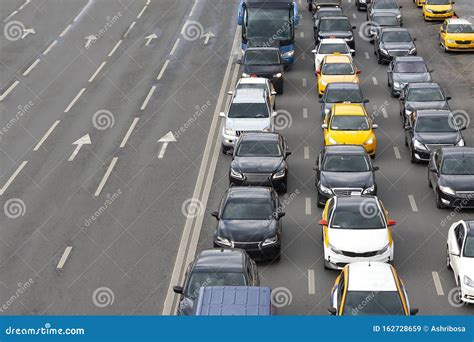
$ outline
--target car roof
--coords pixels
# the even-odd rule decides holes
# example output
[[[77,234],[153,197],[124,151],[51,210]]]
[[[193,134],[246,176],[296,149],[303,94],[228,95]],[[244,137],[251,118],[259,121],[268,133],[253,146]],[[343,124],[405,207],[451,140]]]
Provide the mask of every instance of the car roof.
[[[382,34],[384,32],[393,32],[404,31],[409,32],[408,29],[400,27],[383,27],[381,30]]]
[[[395,57],[394,62],[425,62],[424,58],[420,56],[397,56],[399,57]]]
[[[447,18],[448,25],[451,24],[468,24],[472,25],[472,24],[468,19],[464,18],[449,18],[448,20]]]
[[[371,15],[375,17],[378,16],[397,16],[397,14],[396,13],[387,11],[380,10],[375,12]]]
[[[450,146],[448,147],[442,147],[441,150],[443,154],[444,158],[445,157],[449,156],[450,158],[453,157],[457,157],[455,158],[469,156],[474,156],[474,147],[464,147]]]
[[[416,115],[419,117],[420,116],[431,116],[448,115],[452,115],[452,113],[450,110],[442,109],[421,109],[416,111]]]
[[[441,88],[439,84],[435,82],[415,82],[413,83],[408,83],[407,87],[410,88]]]
[[[337,206],[354,207],[359,207],[363,202],[365,206],[366,205],[371,205],[375,204],[378,208],[378,199],[376,196],[368,195],[357,195],[353,196],[349,195],[342,195],[336,197]]]
[[[392,267],[390,264],[381,262],[356,262],[348,265],[348,291],[397,291],[397,285],[392,271]]]
[[[271,192],[271,188],[266,187],[262,187],[254,186],[256,187],[240,186],[236,186],[228,189],[228,197],[231,198],[248,198],[249,196],[253,198],[267,198],[270,196]]]
[[[241,250],[237,249],[217,249],[210,249],[202,251],[197,257],[194,263],[193,270],[199,271],[200,270],[207,270],[211,269],[216,272],[241,271],[245,269],[245,264],[244,260],[245,256]]]
[[[336,16],[333,16],[321,17],[320,21],[321,20],[334,20],[345,19],[349,20],[348,16],[344,15],[340,15]]]
[[[261,88],[241,88],[236,90],[234,98],[232,99],[232,103],[262,103],[266,102],[265,99],[265,89]]]
[[[361,89],[359,84],[350,82],[332,82],[327,85],[326,90],[327,91],[333,88],[336,89],[342,89],[355,90],[355,89],[359,90]]]
[[[341,38],[325,38],[321,40],[320,44],[336,44],[345,43],[345,40]]]
[[[260,77],[249,77],[245,78],[240,78],[239,83],[238,81],[239,86],[241,84],[266,84],[267,80],[266,78]]]
[[[365,154],[365,149],[363,146],[359,145],[339,144],[341,145],[327,145],[325,148],[325,153],[330,154],[353,154],[355,153],[360,154],[358,153],[366,155]]]
[[[331,54],[324,57],[325,64],[326,63],[343,63],[352,64],[352,61],[350,57],[346,55]]]
[[[241,135],[241,141],[274,141],[278,142],[280,134],[279,133],[267,132],[248,132],[250,133],[245,133]]]
[[[338,115],[347,115],[362,116],[366,116],[367,114],[365,108],[363,104],[353,103],[337,103],[333,105],[333,115],[337,116]]]

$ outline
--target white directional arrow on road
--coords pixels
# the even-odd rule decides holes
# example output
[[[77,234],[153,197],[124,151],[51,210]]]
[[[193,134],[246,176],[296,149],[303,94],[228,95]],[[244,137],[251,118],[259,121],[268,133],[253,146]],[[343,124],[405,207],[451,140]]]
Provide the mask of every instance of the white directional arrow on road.
[[[207,45],[211,37],[215,37],[215,35],[210,31],[208,32],[207,33],[202,35],[201,38],[204,37],[205,37],[204,44]]]
[[[23,39],[29,35],[30,34],[34,34],[36,33],[34,29],[33,28],[29,28],[27,29],[23,29],[23,33],[21,37],[21,39]]]
[[[158,38],[158,36],[154,33],[152,34],[151,34],[145,37],[145,38],[147,41],[145,45],[145,46],[149,46],[150,43],[152,39]]]
[[[73,161],[83,146],[87,144],[87,145],[91,144],[91,140],[89,134],[87,134],[85,135],[76,141],[71,144],[76,145],[77,145],[74,151],[69,158],[68,161]]]
[[[169,143],[172,142],[176,142],[176,139],[171,131],[167,133],[167,134],[157,141],[163,143],[160,151],[158,157],[158,159],[162,159],[163,158]]]
[[[90,44],[94,42],[98,39],[95,35],[91,35],[84,38],[85,39],[88,41],[85,44],[85,48],[88,48],[92,45]]]

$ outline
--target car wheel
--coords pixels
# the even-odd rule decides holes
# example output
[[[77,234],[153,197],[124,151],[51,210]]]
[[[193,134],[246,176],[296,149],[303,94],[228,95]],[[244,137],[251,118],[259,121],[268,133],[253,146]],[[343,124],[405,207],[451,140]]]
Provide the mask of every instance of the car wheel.
[[[324,208],[325,205],[323,203],[322,197],[319,193],[319,192],[318,190],[317,197],[317,207],[320,208]]]
[[[376,153],[374,153],[370,155],[371,160],[372,159],[375,159],[376,155]]]
[[[228,153],[229,150],[230,152],[230,148],[224,145],[221,145],[221,152],[225,155],[229,154]]]
[[[417,161],[415,157],[414,151],[412,150],[411,149],[411,153],[410,162],[413,164],[415,164]]]
[[[447,245],[446,252],[446,265],[447,269],[452,270],[451,263],[450,265],[450,260],[449,249]]]
[[[391,92],[390,92],[392,97],[395,98],[396,98],[396,94],[394,89],[392,88],[391,87]]]
[[[312,4],[311,1],[308,5],[308,11],[312,12]]]
[[[382,60],[379,54],[377,54],[377,60],[378,64],[382,64]]]
[[[436,197],[436,205],[438,209],[443,209],[447,207],[442,203],[439,193],[439,189],[436,189],[435,195]]]
[[[429,188],[432,188],[433,187],[430,179],[429,174],[430,171],[428,171],[428,175],[427,179]]]

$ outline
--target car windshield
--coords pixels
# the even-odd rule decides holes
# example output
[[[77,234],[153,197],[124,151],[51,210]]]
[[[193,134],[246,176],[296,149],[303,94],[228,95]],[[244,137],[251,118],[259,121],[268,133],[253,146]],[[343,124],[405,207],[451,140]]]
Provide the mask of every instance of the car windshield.
[[[376,9],[398,9],[398,6],[394,0],[379,0],[373,2],[373,8]]]
[[[343,315],[355,316],[360,315],[405,315],[400,296],[397,291],[347,291],[343,312]]]
[[[269,198],[263,198],[259,197],[255,198],[244,198],[238,197],[236,198],[229,198],[224,208],[221,218],[225,220],[267,220],[272,217],[272,213],[273,213],[271,201]]]
[[[399,62],[395,63],[394,70],[394,72],[399,73],[427,73],[428,71],[426,67],[425,63],[420,61],[421,62]]]
[[[326,155],[324,160],[324,164],[322,170],[329,172],[365,172],[369,171],[369,165],[365,156],[361,155]]]
[[[442,92],[439,88],[417,88],[415,89],[411,89],[409,90],[407,99],[408,101],[419,102],[441,101],[445,101],[445,98]]]
[[[338,204],[334,212],[331,224],[331,228],[338,229],[380,229],[385,228],[384,221],[375,200],[366,199],[356,205],[352,204]]]
[[[430,132],[435,133],[440,132],[454,132],[458,131],[455,120],[453,116],[437,115],[435,116],[418,117],[415,128],[415,132]]]
[[[473,258],[474,258],[474,236],[467,236],[464,247],[463,254],[464,257]]]
[[[474,156],[456,156],[449,158],[445,158],[441,169],[441,173],[445,175],[474,175]]]
[[[347,54],[349,53],[349,49],[345,43],[333,43],[329,44],[321,44],[318,53],[321,54],[332,54],[334,53]]]
[[[426,0],[426,4],[431,5],[447,5],[451,4],[451,0]]]
[[[247,284],[244,274],[235,272],[210,272],[193,272],[190,277],[185,293],[185,296],[195,300],[199,294],[199,290],[201,287],[218,286],[246,286]]]
[[[330,17],[328,18],[323,17],[320,21],[319,28],[320,31],[350,31],[351,29],[351,25],[349,20],[345,18],[335,19]]]
[[[325,102],[330,103],[341,103],[345,102],[356,103],[363,103],[363,98],[362,93],[359,89],[355,90],[341,89],[331,89],[326,88]]]
[[[279,56],[279,52],[274,50],[248,50],[245,54],[244,65],[273,65],[280,64]]]
[[[264,103],[233,103],[229,109],[228,118],[269,118],[268,106]]]
[[[448,24],[447,31],[449,33],[474,33],[474,25],[470,24],[450,24],[449,26]]]
[[[236,156],[241,157],[281,157],[281,150],[278,142],[274,141],[242,141],[239,146],[237,151]]]
[[[354,74],[354,70],[351,64],[349,63],[325,63],[322,68],[322,74],[327,75],[350,75]]]
[[[397,17],[394,15],[385,15],[383,16],[374,16],[373,21],[377,24],[381,26],[399,26],[399,23]]]
[[[328,11],[330,10],[322,11],[321,10],[317,12],[316,16],[316,20],[320,19],[323,17],[338,16],[342,14],[342,11],[338,10],[334,10]]]
[[[271,39],[274,40],[290,40],[293,34],[293,27],[291,17],[291,10],[287,9],[263,8],[247,8],[248,16],[245,27],[246,31],[246,35],[248,39],[265,40]]]
[[[330,129],[334,130],[345,131],[360,131],[369,130],[369,124],[366,116],[346,115],[337,115],[332,118]]]
[[[384,32],[382,35],[381,40],[386,43],[401,42],[411,42],[412,40],[411,36],[410,35],[407,31],[387,31],[389,32]]]

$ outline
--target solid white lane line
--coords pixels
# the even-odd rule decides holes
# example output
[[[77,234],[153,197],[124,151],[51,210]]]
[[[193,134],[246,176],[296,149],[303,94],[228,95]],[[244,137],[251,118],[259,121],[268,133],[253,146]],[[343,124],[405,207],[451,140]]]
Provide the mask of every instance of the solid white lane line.
[[[121,45],[122,41],[123,40],[119,40],[112,50],[110,52],[108,55],[108,57],[111,57],[119,46]]]
[[[132,30],[136,23],[135,21],[131,23],[131,24],[123,36],[123,38],[126,38],[131,30]]]
[[[376,77],[372,77],[372,82],[373,80],[374,85],[378,85],[378,81]]]
[[[20,82],[17,79],[0,97],[0,101],[3,101],[8,95]]]
[[[444,292],[440,279],[438,272],[434,271],[432,271],[432,275],[436,290],[438,296],[444,296]]]
[[[23,161],[20,165],[8,180],[5,184],[0,190],[0,197],[5,192],[14,180],[26,165],[29,162],[27,161]]]
[[[114,157],[111,162],[99,185],[94,195],[95,197],[99,196],[109,177],[118,159],[118,157]]]
[[[166,60],[157,78],[157,80],[160,80],[162,77],[170,61],[168,60]]]
[[[308,272],[308,294],[314,295],[315,293],[315,272],[313,269],[309,269]]]
[[[27,76],[31,71],[40,61],[40,59],[36,59],[30,66],[28,69],[27,68],[23,74],[23,76]]]
[[[413,212],[418,212],[418,210],[415,199],[413,195],[408,195],[409,201]]]
[[[76,96],[71,102],[68,106],[64,111],[64,113],[68,113],[69,111],[76,102],[82,95],[85,92],[86,88],[82,88]]]
[[[197,4],[198,0],[195,0],[193,5],[190,11],[188,16],[193,16],[195,8]]]
[[[300,33],[300,37],[303,38],[304,38],[304,33],[302,30]]]
[[[72,250],[72,246],[67,246],[63,253],[63,254],[60,259],[58,264],[56,268],[59,270],[61,270],[63,267]]]
[[[365,52],[365,57],[366,59],[370,59],[370,56],[368,52]]]
[[[302,86],[305,87],[307,86],[307,80],[308,79],[304,78],[302,80]]]
[[[72,26],[70,23],[61,33],[59,36],[59,37],[63,37]]]
[[[147,8],[149,6],[145,5],[141,11],[137,16],[137,17],[135,18],[140,19],[144,12]]]
[[[53,124],[48,130],[42,138],[37,144],[34,148],[33,151],[37,151],[50,135],[56,127],[60,122],[60,120],[58,120],[53,123]]]
[[[306,118],[304,119],[308,118],[308,109],[307,108],[303,108],[303,118]]]
[[[307,215],[311,215],[311,198],[307,197],[305,200],[305,214]]]
[[[128,141],[128,140],[136,125],[139,120],[139,119],[137,116],[133,121],[127,132],[122,141],[120,145],[120,148],[126,147],[125,146]]]
[[[307,159],[305,160],[309,159],[309,157],[310,151],[308,146],[305,146],[304,149],[304,159]]]
[[[57,40],[54,40],[42,54],[45,55],[47,55],[54,46],[58,43]]]
[[[171,49],[170,55],[173,55],[177,48],[180,42],[180,38],[177,38],[177,39],[174,45],[173,46],[172,51]]]
[[[140,110],[144,110],[146,107],[148,103],[156,88],[156,86],[152,86],[142,105],[140,109]]]
[[[396,159],[401,159],[401,155],[398,147],[393,147]]]
[[[106,61],[103,61],[96,71],[94,73],[90,78],[88,81],[89,83],[93,81],[97,75],[105,65],[106,63]]]
[[[10,14],[10,15],[3,20],[3,22],[7,22],[8,20],[19,12],[20,11],[16,10],[15,11]]]

